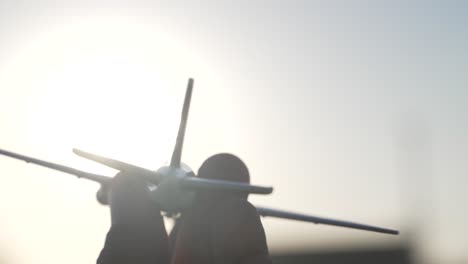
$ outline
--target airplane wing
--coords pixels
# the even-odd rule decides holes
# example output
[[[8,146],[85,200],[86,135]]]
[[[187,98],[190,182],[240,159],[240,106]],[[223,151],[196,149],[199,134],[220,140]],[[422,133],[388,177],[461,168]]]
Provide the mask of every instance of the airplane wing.
[[[308,215],[279,210],[269,208],[261,207],[256,207],[259,215],[265,217],[274,217],[293,220],[309,222],[317,224],[321,224],[337,226],[363,230],[376,232],[396,235],[399,234],[399,231],[390,229],[373,226],[357,223],[326,218]]]
[[[31,163],[59,171],[77,176],[79,178],[83,178],[87,179],[104,184],[108,183],[112,179],[111,177],[95,174],[82,171],[66,166],[38,159],[23,155],[4,150],[0,149],[0,155],[2,155],[17,159],[22,160],[28,163]]]

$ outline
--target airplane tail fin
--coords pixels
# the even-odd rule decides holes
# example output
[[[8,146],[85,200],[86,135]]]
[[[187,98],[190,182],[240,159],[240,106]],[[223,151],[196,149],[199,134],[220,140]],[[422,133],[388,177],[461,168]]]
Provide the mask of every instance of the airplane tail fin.
[[[185,133],[188,117],[191,98],[194,83],[194,79],[190,78],[188,84],[185,97],[184,102],[178,133],[174,150],[172,156],[170,164],[171,167],[178,168],[180,167],[182,151],[183,147]]]

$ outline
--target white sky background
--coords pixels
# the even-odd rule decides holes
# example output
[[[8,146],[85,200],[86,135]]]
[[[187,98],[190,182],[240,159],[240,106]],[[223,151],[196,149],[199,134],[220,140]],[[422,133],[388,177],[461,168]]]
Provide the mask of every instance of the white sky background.
[[[322,249],[397,244],[413,238],[421,258],[443,263],[467,259],[466,242],[468,211],[464,209],[468,151],[468,113],[466,103],[468,97],[466,7],[441,1],[437,4],[425,2],[420,5],[404,2],[381,5],[362,2],[327,4],[309,1],[238,1],[234,4],[215,1],[194,4],[144,2],[84,4],[8,1],[0,1],[0,148],[10,150],[91,171],[110,174],[115,172],[81,160],[70,152],[73,147],[103,154],[155,169],[170,158],[187,78],[195,77],[195,86],[183,157],[185,162],[196,170],[206,157],[217,152],[231,152],[239,155],[250,167],[254,183],[275,186],[274,194],[267,197],[251,197],[253,203],[272,207],[402,229],[403,235],[396,237],[332,227],[269,219],[263,221],[272,250]],[[9,263],[93,263],[101,249],[109,224],[108,209],[97,204],[94,197],[97,186],[89,182],[1,156],[0,169],[3,185],[0,195],[0,250]]]

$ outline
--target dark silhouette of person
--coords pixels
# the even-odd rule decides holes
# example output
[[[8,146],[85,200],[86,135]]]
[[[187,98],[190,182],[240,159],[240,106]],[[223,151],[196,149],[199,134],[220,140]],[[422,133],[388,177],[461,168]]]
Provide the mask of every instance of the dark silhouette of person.
[[[197,193],[191,207],[184,211],[168,237],[160,210],[146,195],[145,189],[145,182],[139,178],[128,175],[119,174],[114,178],[109,195],[109,201],[111,212],[111,227],[107,235],[104,247],[97,261],[98,264],[121,264],[125,263],[148,264],[271,264],[268,251],[264,230],[255,208],[247,200],[248,194],[210,191],[201,191]],[[249,183],[250,177],[246,165],[234,155],[222,153],[210,157],[203,163],[198,172],[198,177],[213,179],[221,179]]]

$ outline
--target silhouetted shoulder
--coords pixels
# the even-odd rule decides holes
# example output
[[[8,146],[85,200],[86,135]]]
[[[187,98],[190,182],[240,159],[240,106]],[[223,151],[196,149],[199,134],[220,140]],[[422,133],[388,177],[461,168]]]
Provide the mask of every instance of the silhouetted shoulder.
[[[233,198],[219,202],[213,211],[212,230],[212,235],[214,263],[257,263],[262,264],[271,262],[268,256],[268,249],[264,230],[258,214],[254,206],[244,199]]]
[[[218,202],[216,206],[214,211],[215,213],[231,215],[235,214],[236,218],[244,216],[248,216],[252,217],[257,216],[258,218],[258,214],[255,207],[248,201],[246,199],[238,198],[231,198],[229,199],[223,200]]]

